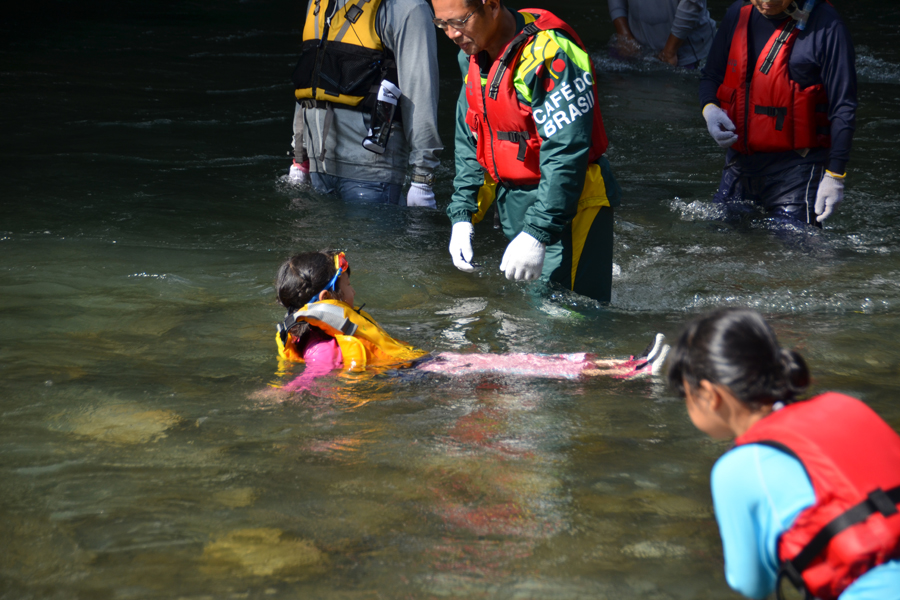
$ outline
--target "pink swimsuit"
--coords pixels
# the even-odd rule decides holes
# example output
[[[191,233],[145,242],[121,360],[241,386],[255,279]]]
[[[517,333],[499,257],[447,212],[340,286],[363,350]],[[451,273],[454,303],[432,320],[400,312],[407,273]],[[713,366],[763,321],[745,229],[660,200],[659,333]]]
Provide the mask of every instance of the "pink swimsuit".
[[[432,359],[417,366],[418,370],[457,376],[478,373],[494,373],[519,376],[564,379],[578,378],[583,370],[595,367],[591,360],[594,355],[583,353],[561,354],[552,355],[523,353],[501,354],[474,354],[440,353]]]
[[[515,376],[558,379],[577,379],[585,369],[597,368],[593,361],[595,355],[587,353],[553,354],[511,353],[507,354],[473,353],[465,354],[445,352],[417,364],[415,368],[422,371],[453,376],[459,376],[482,373],[493,373]],[[303,373],[283,387],[287,391],[309,390],[315,379],[343,366],[342,355],[337,340],[314,328],[302,353],[306,366]],[[632,358],[616,364],[623,371],[609,375],[615,378],[631,378],[649,368],[645,358]]]
[[[284,386],[284,390],[290,392],[310,389],[315,379],[325,375],[336,369],[343,368],[342,354],[338,343],[334,338],[315,328],[311,328],[306,345],[303,349],[303,357],[306,367],[302,374],[294,379]]]

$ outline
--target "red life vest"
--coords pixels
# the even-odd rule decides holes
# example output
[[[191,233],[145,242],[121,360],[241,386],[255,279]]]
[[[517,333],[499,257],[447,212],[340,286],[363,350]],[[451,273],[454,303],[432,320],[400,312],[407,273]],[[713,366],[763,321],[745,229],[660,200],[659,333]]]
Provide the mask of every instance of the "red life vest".
[[[736,439],[736,445],[755,443],[770,445],[783,450],[800,460],[810,478],[816,497],[815,503],[801,512],[791,527],[780,536],[778,546],[782,575],[789,577],[798,588],[804,584],[814,596],[823,600],[835,600],[846,587],[870,569],[900,555],[900,514],[896,506],[900,499],[900,436],[863,402],[848,396],[832,392],[787,406],[766,416]]]
[[[823,84],[817,84],[804,88],[790,78],[788,63],[792,47],[798,35],[795,19],[788,18],[773,34],[760,54],[753,69],[748,72],[748,23],[754,7],[749,5],[742,7],[731,45],[724,79],[716,93],[721,106],[735,125],[738,139],[731,147],[744,154],[760,152],[781,152],[806,148],[831,147],[830,124],[827,116],[828,100]]]
[[[471,56],[466,86],[467,111],[466,122],[477,139],[477,160],[496,182],[507,182],[517,185],[536,185],[540,180],[540,148],[542,140],[538,133],[531,106],[520,104],[513,83],[513,75],[522,50],[526,43],[542,30],[560,30],[566,33],[586,52],[584,45],[571,27],[550,12],[540,9],[523,9],[520,13],[536,15],[537,18],[512,39],[490,69],[487,90],[481,84],[481,72],[476,55]],[[600,111],[597,105],[597,94],[593,64],[590,69],[592,92],[590,104],[593,108],[592,142],[588,162],[594,162],[606,151],[608,143]]]

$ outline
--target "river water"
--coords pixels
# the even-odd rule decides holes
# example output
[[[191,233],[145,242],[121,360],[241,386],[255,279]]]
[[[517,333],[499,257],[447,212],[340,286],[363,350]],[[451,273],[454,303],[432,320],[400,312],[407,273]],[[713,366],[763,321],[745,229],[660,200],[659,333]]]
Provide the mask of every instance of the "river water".
[[[723,581],[721,551],[708,489],[708,469],[728,445],[710,441],[691,426],[681,401],[658,380],[527,380],[494,376],[452,379],[400,371],[329,377],[315,390],[284,399],[273,386],[302,371],[297,365],[281,370],[275,359],[273,277],[279,262],[295,251],[333,247],[348,251],[358,300],[393,334],[428,350],[633,353],[660,330],[673,339],[687,318],[716,305],[750,305],[767,314],[785,345],[798,348],[811,363],[815,391],[835,389],[861,397],[900,429],[896,398],[900,351],[900,235],[895,230],[900,212],[900,7],[877,0],[834,0],[856,39],[861,104],[845,202],[823,231],[777,231],[761,218],[725,225],[711,202],[723,156],[707,134],[696,100],[697,72],[673,72],[649,61],[627,64],[610,59],[606,49],[612,31],[605,2],[571,1],[555,9],[580,31],[596,60],[602,108],[612,144],[609,155],[626,195],[616,220],[614,293],[610,306],[508,282],[497,269],[505,243],[487,222],[476,229],[476,252],[485,269],[474,276],[456,271],[446,253],[450,225],[441,211],[343,204],[286,183],[292,102],[289,77],[297,52],[303,2],[270,0],[212,3],[135,2],[78,4],[61,1],[17,8],[3,19],[0,56],[2,140],[0,246],[0,598],[648,598],[736,598]],[[441,37],[441,128],[448,147],[438,174],[439,205],[445,208],[452,181],[452,105],[460,85],[451,45]],[[710,0],[712,16],[720,20],[728,2]]]

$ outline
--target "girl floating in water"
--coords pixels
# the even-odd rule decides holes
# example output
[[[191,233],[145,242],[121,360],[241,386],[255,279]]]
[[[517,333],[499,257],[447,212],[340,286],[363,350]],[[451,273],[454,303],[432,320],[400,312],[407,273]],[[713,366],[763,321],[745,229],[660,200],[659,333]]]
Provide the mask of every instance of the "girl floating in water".
[[[538,354],[471,354],[445,353],[430,355],[391,337],[365,312],[354,307],[355,291],[350,283],[350,267],[343,252],[322,251],[298,254],[283,263],[277,272],[276,286],[277,300],[288,312],[284,322],[278,325],[277,342],[280,356],[288,360],[306,363],[306,369],[301,377],[284,387],[285,391],[303,389],[316,377],[335,369],[357,370],[372,366],[409,366],[424,371],[453,375],[494,372],[509,375],[552,378],[576,378],[581,376],[606,375],[622,378],[638,377],[659,373],[669,347],[663,343],[664,337],[660,333],[643,353],[625,360],[599,360],[587,353],[554,355]]]
[[[797,352],[780,349],[774,332],[757,312],[744,309],[726,309],[706,315],[688,325],[671,353],[668,382],[685,397],[688,414],[695,427],[714,438],[735,439],[735,447],[718,460],[711,474],[712,495],[724,551],[726,578],[730,587],[751,598],[763,598],[776,589],[781,599],[781,578],[787,577],[794,585],[821,600],[900,600],[900,465],[900,435],[859,400],[832,391],[801,402],[795,396],[809,385],[810,375],[803,358]]]

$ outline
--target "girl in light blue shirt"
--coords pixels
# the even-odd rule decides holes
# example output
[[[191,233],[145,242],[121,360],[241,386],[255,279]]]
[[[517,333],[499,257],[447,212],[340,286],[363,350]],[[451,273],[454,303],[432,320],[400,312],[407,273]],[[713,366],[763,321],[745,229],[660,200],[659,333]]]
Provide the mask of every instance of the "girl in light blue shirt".
[[[684,395],[689,416],[696,427],[713,438],[726,439],[739,436],[764,417],[794,401],[796,394],[809,386],[809,372],[802,357],[794,351],[781,350],[773,331],[757,312],[744,309],[725,309],[708,314],[688,325],[671,353],[668,378],[671,385]],[[724,551],[726,579],[731,588],[751,598],[763,598],[775,591],[781,564],[778,551],[779,537],[791,527],[798,515],[816,502],[815,492],[803,464],[794,456],[772,446],[750,443],[733,449],[718,460],[711,474],[712,495]],[[900,561],[896,558],[871,568],[840,593],[839,600],[900,600]]]

